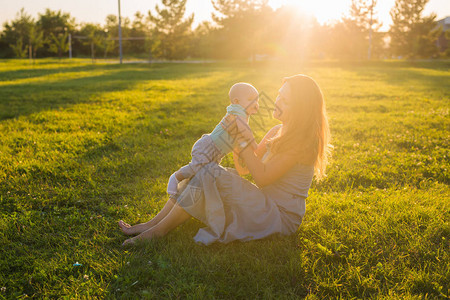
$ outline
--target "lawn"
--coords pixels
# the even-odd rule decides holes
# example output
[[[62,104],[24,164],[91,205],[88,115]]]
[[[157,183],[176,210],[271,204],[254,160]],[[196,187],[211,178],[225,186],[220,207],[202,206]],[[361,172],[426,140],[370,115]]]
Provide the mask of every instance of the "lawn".
[[[80,60],[40,60],[34,63],[23,60],[2,60],[0,68],[0,298],[157,298],[309,298],[444,298],[450,296],[450,163],[450,62],[406,62],[278,64],[272,63],[158,64],[94,64]],[[283,77],[299,73],[308,74],[317,80],[325,95],[335,149],[326,179],[312,186],[307,202],[307,213],[297,233],[291,236],[275,236],[259,241],[201,246],[191,239],[203,225],[193,218],[165,237],[124,250],[120,245],[125,239],[118,229],[117,221],[123,219],[131,223],[147,221],[161,209],[166,200],[166,183],[170,174],[189,161],[191,146],[202,134],[210,132],[225,113],[228,89],[235,82],[248,81],[265,93],[265,100],[275,99]],[[265,117],[250,122],[258,139],[278,121]],[[233,167],[232,158],[228,155],[221,164]]]

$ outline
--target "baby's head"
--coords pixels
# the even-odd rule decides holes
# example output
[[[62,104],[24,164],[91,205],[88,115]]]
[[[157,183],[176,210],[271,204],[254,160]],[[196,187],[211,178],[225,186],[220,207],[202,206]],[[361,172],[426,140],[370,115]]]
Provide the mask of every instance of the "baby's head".
[[[258,105],[259,98],[259,94],[256,88],[251,85],[252,84],[240,82],[235,84],[230,88],[229,95],[230,102],[233,104],[238,104],[242,106],[246,111],[247,115],[256,114],[259,108],[259,103]]]

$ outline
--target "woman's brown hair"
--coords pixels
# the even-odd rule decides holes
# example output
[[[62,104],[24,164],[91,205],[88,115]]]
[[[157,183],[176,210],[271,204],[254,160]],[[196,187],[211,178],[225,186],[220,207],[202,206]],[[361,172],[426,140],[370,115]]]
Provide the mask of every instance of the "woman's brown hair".
[[[314,165],[316,178],[319,180],[325,177],[325,172],[328,159],[332,146],[329,145],[330,135],[329,127],[326,113],[326,109],[323,95],[318,85],[312,78],[305,75],[295,75],[290,77],[284,78],[283,83],[288,83],[290,90],[289,109],[287,122],[284,123],[285,127],[282,134],[279,133],[268,142],[271,147],[271,156],[284,152],[293,154],[297,156],[300,163],[310,165]]]

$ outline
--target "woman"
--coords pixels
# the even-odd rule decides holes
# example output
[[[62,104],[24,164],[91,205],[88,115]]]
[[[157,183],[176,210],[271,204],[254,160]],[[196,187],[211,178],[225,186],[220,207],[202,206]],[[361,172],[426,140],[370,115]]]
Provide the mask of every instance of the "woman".
[[[285,78],[276,100],[273,116],[283,123],[271,128],[253,152],[254,147],[248,147],[249,143],[254,143],[253,134],[249,128],[236,123],[232,117],[225,120],[225,129],[237,138],[240,148],[235,150],[233,157],[238,174],[232,169],[224,168],[215,163],[208,164],[193,177],[180,183],[179,194],[169,200],[157,216],[148,222],[132,226],[120,221],[119,225],[124,233],[128,235],[140,234],[125,241],[123,245],[134,243],[137,239],[149,239],[159,236],[163,236],[192,216],[203,222],[208,227],[200,229],[194,239],[207,245],[217,241],[226,243],[235,240],[245,241],[263,238],[275,233],[290,234],[296,231],[305,213],[305,202],[314,174],[318,180],[324,176],[329,152],[329,130],[324,100],[320,88],[312,78],[304,75],[297,75]],[[253,176],[256,186],[238,175],[249,173]],[[244,161],[244,166],[238,162]]]

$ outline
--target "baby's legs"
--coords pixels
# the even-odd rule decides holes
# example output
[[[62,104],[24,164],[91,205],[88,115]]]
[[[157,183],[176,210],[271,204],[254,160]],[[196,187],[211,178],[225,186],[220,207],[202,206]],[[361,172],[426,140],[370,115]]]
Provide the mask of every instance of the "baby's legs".
[[[195,175],[195,174],[197,170],[193,164],[191,163],[180,168],[175,174],[178,181],[182,181],[184,179],[188,179]]]
[[[178,183],[184,179],[188,179],[194,176],[202,167],[211,162],[214,161],[220,162],[222,155],[220,151],[215,145],[213,141],[209,135],[203,135],[193,146],[191,153],[191,161],[189,164],[182,167],[177,171],[171,175],[169,179],[167,191],[169,195],[175,196],[177,193]]]
[[[167,189],[167,193],[171,196],[175,196],[177,194],[178,188],[178,183],[185,179],[187,179],[191,177],[195,174],[189,164],[181,168],[170,176],[168,183]]]
[[[147,222],[131,226],[123,221],[121,219],[119,222],[119,226],[124,234],[129,235],[139,234],[158,224],[172,209],[176,200],[169,198],[169,199],[163,208],[154,218]]]

